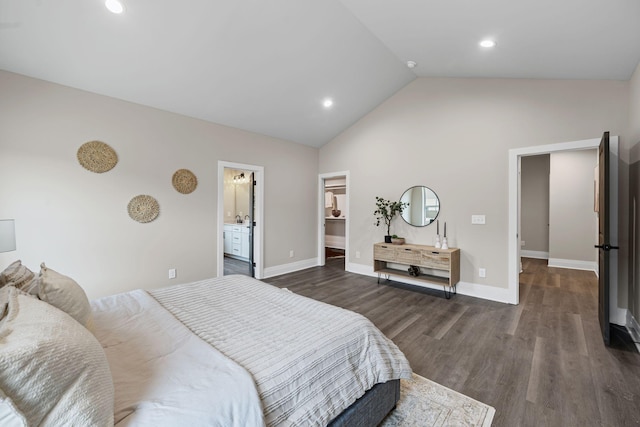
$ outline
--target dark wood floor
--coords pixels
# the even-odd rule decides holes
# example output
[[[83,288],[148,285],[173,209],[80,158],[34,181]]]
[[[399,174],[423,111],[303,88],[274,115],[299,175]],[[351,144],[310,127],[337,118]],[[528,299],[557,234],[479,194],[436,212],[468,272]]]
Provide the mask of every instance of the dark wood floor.
[[[617,341],[612,349],[603,346],[597,316],[597,282],[594,273],[566,269],[548,268],[543,260],[523,259],[524,270],[520,278],[520,305],[514,306],[458,295],[447,301],[440,292],[427,290],[413,291],[412,287],[394,282],[378,285],[375,278],[344,272],[344,259],[327,260],[327,265],[264,280],[270,283],[308,297],[358,312],[367,317],[401,348],[416,373],[496,408],[493,426],[623,426],[640,425],[640,356],[633,347]]]
[[[224,275],[239,274],[250,276],[252,275],[250,268],[250,265],[248,261],[243,261],[233,258],[225,256],[224,259]]]

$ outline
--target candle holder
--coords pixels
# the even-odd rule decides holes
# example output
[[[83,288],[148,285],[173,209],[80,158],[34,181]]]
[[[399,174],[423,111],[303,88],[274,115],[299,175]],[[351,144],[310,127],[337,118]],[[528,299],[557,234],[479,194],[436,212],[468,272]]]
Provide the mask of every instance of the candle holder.
[[[442,243],[441,247],[442,249],[446,249],[450,248],[448,246],[447,238],[445,236],[442,240]]]
[[[439,235],[436,235],[435,242],[435,248],[441,248],[441,244],[440,237]]]

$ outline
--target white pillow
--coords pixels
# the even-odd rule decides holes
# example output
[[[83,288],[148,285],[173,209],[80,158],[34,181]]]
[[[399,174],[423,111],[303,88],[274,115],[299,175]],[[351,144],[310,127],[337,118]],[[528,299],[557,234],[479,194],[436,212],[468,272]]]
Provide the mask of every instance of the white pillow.
[[[6,300],[6,309],[0,323],[0,387],[19,413],[23,414],[29,425],[60,426],[64,425],[99,426],[113,426],[114,388],[109,366],[103,348],[93,335],[67,314],[48,304],[28,296],[13,287],[5,287],[0,290],[0,301]]]
[[[87,296],[81,286],[71,278],[61,274],[47,267],[42,262],[40,274],[34,281],[37,287],[40,300],[44,301],[58,308],[71,316],[84,326],[91,330],[92,324],[91,306]]]
[[[27,421],[23,414],[17,409],[11,400],[5,395],[0,388],[0,426],[7,427],[28,427]]]

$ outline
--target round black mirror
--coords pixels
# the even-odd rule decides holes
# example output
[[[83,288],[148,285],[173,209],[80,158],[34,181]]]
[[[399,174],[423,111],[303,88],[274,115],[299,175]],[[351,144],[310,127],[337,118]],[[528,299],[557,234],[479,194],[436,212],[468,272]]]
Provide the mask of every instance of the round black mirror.
[[[413,226],[419,227],[426,226],[434,222],[438,215],[440,209],[439,198],[430,188],[423,186],[415,186],[406,190],[401,196],[400,201],[410,205],[402,211],[402,216],[404,221]]]

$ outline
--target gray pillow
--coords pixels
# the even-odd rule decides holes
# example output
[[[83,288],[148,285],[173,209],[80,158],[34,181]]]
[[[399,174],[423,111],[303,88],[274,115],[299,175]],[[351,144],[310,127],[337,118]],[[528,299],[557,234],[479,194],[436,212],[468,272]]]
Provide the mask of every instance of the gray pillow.
[[[35,274],[25,266],[21,264],[21,260],[17,260],[8,266],[5,270],[0,273],[0,287],[10,284],[29,293]]]
[[[40,299],[67,313],[81,324],[92,331],[92,316],[90,303],[86,294],[80,285],[75,281],[69,277],[61,274],[47,267],[42,262],[40,274],[33,282],[37,290],[37,294]]]

